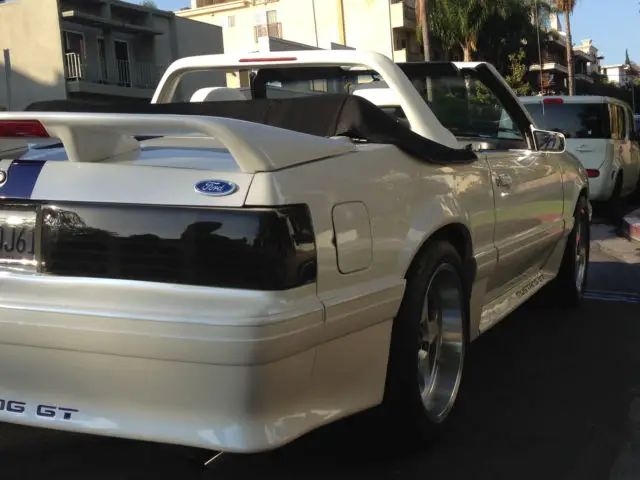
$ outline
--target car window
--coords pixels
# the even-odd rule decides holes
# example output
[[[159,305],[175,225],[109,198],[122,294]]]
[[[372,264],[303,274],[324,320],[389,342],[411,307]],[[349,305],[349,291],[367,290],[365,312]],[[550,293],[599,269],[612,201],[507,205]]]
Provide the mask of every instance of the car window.
[[[624,122],[625,126],[624,131],[624,139],[628,140],[630,138],[630,134],[634,129],[632,117],[630,109],[621,105],[620,107],[624,115]]]
[[[625,138],[625,129],[624,112],[622,108],[617,105],[613,104],[606,104],[609,111],[611,121],[610,125],[611,131],[611,139],[618,140]]]
[[[525,141],[525,137],[502,106],[498,98],[480,81],[466,76],[436,78],[432,80],[429,93],[424,82],[413,81],[414,85],[429,101],[430,108],[443,125],[458,137],[478,137],[497,140],[516,140]]]
[[[503,108],[500,101],[483,82],[459,71],[433,74],[407,67],[405,72],[415,88],[425,100],[442,125],[463,141],[470,138],[480,138],[484,140],[499,140],[490,143],[498,149],[527,148],[526,136]],[[268,79],[268,75],[255,84],[258,90],[262,88],[264,80],[264,94],[267,99],[286,94],[293,96],[333,93],[353,93],[357,90],[371,88],[389,88],[375,71],[340,70],[316,68],[296,75],[294,68],[285,73],[270,70],[278,79]],[[382,109],[394,119],[411,128],[400,105],[383,104]],[[312,81],[324,80],[321,90]]]
[[[617,113],[611,111],[601,103],[543,103],[542,98],[540,102],[530,103],[525,103],[525,106],[533,118],[537,127],[541,129],[561,132],[568,138],[594,139],[611,138],[612,126],[610,120],[616,124],[615,128],[618,129]]]

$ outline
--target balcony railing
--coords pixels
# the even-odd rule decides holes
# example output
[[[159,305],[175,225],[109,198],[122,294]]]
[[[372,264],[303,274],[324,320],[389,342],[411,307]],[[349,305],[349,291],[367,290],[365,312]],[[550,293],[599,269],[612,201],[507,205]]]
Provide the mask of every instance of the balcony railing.
[[[258,38],[265,37],[269,37],[282,38],[282,24],[279,22],[275,23],[272,23],[254,26],[254,41],[258,42]]]
[[[396,1],[392,2],[391,11],[391,18],[392,28],[416,29],[417,18],[415,6],[415,3],[410,3],[407,1]]]
[[[233,2],[238,0],[197,0],[196,7],[197,8],[218,5]],[[280,0],[252,0],[252,5],[258,5],[272,3]]]
[[[94,61],[84,58],[80,55],[75,53],[67,53],[65,56],[65,79],[73,81],[83,81],[111,85],[116,85],[125,87],[146,88],[155,88],[159,80],[162,71],[161,67],[145,62],[136,62],[134,66],[127,60],[116,60],[111,62],[110,69],[107,62]]]

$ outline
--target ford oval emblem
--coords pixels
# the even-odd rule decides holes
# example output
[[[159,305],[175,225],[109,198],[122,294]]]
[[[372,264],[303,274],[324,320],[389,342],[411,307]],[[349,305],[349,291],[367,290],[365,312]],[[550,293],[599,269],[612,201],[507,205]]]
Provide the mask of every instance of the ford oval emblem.
[[[235,192],[239,188],[235,183],[222,180],[211,179],[201,181],[195,184],[195,191],[204,195],[215,196],[224,196],[229,195]]]

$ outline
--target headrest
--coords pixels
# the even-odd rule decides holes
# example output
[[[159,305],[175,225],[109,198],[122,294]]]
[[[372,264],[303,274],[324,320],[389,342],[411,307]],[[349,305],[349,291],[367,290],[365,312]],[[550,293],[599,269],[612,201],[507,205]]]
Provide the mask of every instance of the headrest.
[[[395,91],[387,87],[381,87],[379,88],[363,88],[354,90],[353,95],[361,97],[380,107],[391,106],[400,106],[400,100]]]
[[[225,87],[208,87],[197,90],[191,97],[190,102],[201,102],[224,101],[228,101],[247,100],[247,97],[240,91],[238,89]]]

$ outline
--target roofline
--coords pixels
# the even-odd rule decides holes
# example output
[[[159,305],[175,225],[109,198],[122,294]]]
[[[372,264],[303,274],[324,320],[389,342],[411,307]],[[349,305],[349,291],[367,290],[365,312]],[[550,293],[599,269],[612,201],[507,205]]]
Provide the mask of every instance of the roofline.
[[[523,103],[529,103],[542,102],[544,99],[559,98],[563,99],[564,103],[603,103],[605,102],[621,104],[631,107],[628,103],[615,97],[592,95],[577,95],[573,96],[565,95],[546,95],[542,96],[522,96],[518,99]]]

